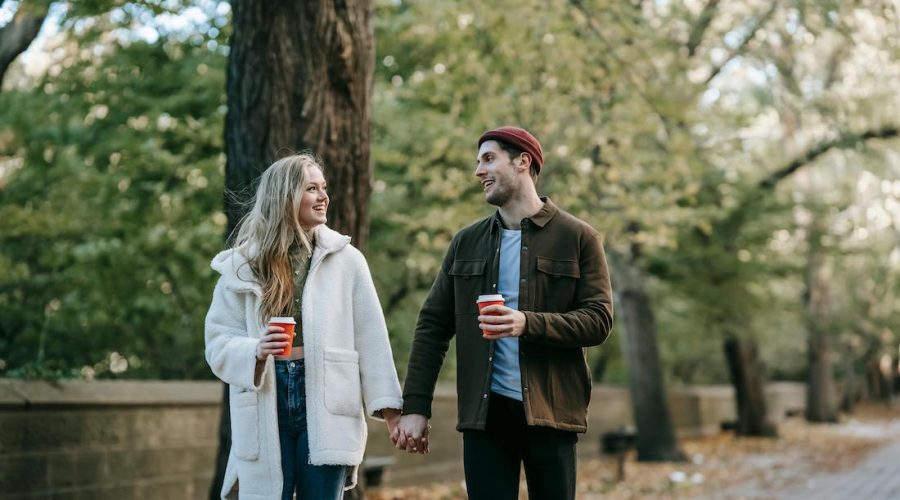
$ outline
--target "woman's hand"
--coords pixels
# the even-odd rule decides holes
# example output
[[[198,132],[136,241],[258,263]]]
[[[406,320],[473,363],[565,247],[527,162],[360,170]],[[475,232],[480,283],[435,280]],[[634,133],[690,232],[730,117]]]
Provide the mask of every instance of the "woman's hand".
[[[396,446],[397,438],[399,438],[399,426],[401,415],[401,411],[397,409],[386,408],[382,410],[382,414],[388,429],[391,441]]]
[[[259,341],[256,348],[256,358],[261,361],[265,360],[268,355],[280,355],[287,346],[291,335],[280,333],[285,331],[282,327],[274,326],[268,326],[264,335],[260,337]]]

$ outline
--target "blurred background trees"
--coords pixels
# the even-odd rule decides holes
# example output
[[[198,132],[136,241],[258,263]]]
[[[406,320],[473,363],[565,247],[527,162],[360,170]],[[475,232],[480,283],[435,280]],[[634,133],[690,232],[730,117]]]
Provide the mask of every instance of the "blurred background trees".
[[[486,128],[514,122],[533,131],[544,143],[547,166],[538,190],[604,232],[614,274],[619,324],[608,345],[588,351],[596,381],[631,385],[637,412],[656,422],[665,421],[665,384],[728,383],[735,368],[726,362],[725,343],[735,342],[759,353],[744,390],[765,379],[810,380],[809,419],[831,421],[836,403],[848,408],[860,397],[890,398],[897,370],[900,272],[900,166],[897,137],[900,67],[900,20],[895,2],[786,0],[730,2],[508,0],[463,2],[382,0],[374,2],[375,63],[371,99],[371,177],[352,189],[372,188],[366,250],[389,324],[398,369],[404,370],[416,315],[454,231],[489,212],[473,174],[475,139]],[[0,41],[21,13],[48,11],[41,34],[6,70],[0,95],[0,373],[4,376],[210,378],[202,356],[202,324],[214,278],[207,261],[220,249],[228,221],[221,204],[225,180],[225,75],[233,8],[214,0],[118,2],[0,2]],[[645,457],[677,455],[677,444],[661,437],[641,448]],[[452,355],[442,376],[453,377]],[[344,168],[337,156],[325,167]]]

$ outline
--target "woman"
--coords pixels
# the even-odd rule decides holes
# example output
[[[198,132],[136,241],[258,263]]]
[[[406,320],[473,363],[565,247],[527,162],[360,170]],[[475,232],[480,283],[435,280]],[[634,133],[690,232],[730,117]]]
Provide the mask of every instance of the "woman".
[[[348,490],[355,485],[357,466],[361,463],[366,441],[365,415],[386,420],[390,434],[394,434],[403,402],[383,316],[367,265],[361,253],[349,244],[350,238],[325,227],[328,198],[322,168],[310,154],[299,154],[277,160],[262,175],[252,210],[240,223],[233,247],[216,256],[211,265],[220,275],[205,324],[206,359],[215,375],[230,385],[232,443],[221,498],[291,499],[295,492],[300,499],[340,499],[348,470],[351,466]],[[267,325],[271,317],[294,316],[297,326],[290,356],[280,356],[290,338],[281,327]]]

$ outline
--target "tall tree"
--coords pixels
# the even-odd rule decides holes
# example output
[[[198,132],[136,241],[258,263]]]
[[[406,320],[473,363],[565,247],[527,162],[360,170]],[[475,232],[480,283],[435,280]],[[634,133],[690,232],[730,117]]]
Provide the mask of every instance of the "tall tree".
[[[813,215],[813,219],[809,226],[807,240],[807,266],[805,280],[804,302],[807,310],[808,345],[808,377],[805,417],[812,422],[836,423],[838,419],[838,406],[835,389],[831,357],[831,339],[826,330],[830,312],[829,303],[829,285],[825,270],[825,258],[821,240],[824,232],[824,223],[822,215]]]
[[[616,305],[626,333],[623,350],[628,369],[629,388],[637,433],[636,442],[637,457],[639,461],[679,461],[686,458],[678,445],[667,397],[657,345],[657,326],[643,268],[637,263],[640,256],[637,244],[633,245],[631,255],[626,257],[614,252],[610,253],[611,264],[617,280],[615,291]]]
[[[246,196],[253,182],[270,163],[288,151],[309,149],[323,160],[327,178],[334,191],[329,216],[329,226],[353,237],[355,246],[365,246],[368,238],[368,204],[371,191],[370,137],[370,99],[374,61],[374,43],[371,2],[364,0],[342,2],[328,1],[254,2],[235,0],[233,4],[233,33],[231,38],[227,82],[228,114],[226,120],[226,189],[240,197]],[[225,198],[230,232],[243,214],[242,204]]]
[[[227,234],[231,234],[246,210],[246,202],[259,175],[274,160],[290,151],[310,150],[323,160],[331,193],[329,225],[353,238],[356,246],[365,246],[368,235],[368,204],[371,191],[370,134],[370,99],[374,61],[374,43],[371,1],[296,0],[283,2],[234,0],[232,4],[232,29],[226,87],[228,110],[225,128],[226,150],[226,187],[225,208],[228,219]],[[226,385],[220,421],[220,445],[210,498],[218,498],[230,448],[230,426]]]
[[[12,20],[0,29],[0,84],[1,86],[7,70],[14,60],[29,47],[39,33],[47,15],[51,1],[40,0],[31,2],[25,1],[20,2]],[[0,8],[6,1],[0,0]]]

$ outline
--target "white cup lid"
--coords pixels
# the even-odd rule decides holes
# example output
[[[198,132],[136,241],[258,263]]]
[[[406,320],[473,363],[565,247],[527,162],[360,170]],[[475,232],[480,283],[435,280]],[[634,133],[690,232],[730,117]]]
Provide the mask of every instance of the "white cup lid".
[[[476,302],[500,301],[504,300],[502,295],[498,294],[493,294],[489,295],[480,295],[477,300]]]
[[[270,323],[283,323],[296,324],[295,319],[292,317],[273,317],[270,319]]]

